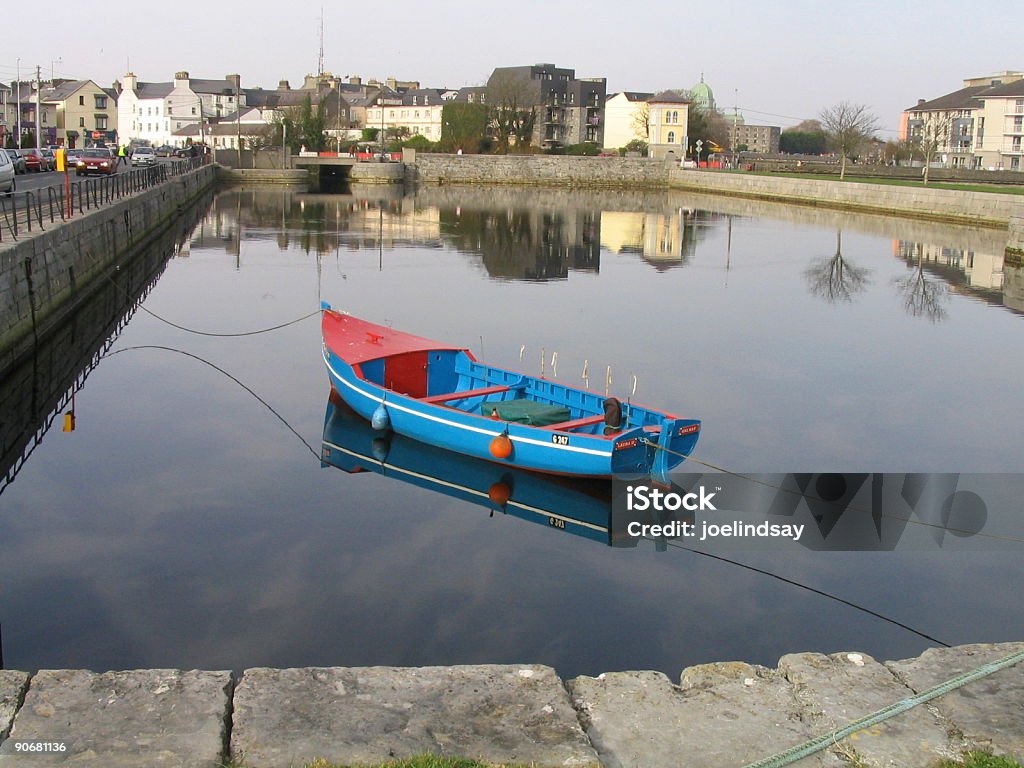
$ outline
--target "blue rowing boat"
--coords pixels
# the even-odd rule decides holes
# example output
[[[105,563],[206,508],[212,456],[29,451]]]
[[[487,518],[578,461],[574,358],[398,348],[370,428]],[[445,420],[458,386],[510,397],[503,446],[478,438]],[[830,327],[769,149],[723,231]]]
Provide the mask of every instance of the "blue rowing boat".
[[[699,437],[701,423],[557,382],[481,363],[467,350],[387,328],[337,311],[324,302],[322,309],[323,356],[333,386],[349,406],[383,432],[389,429],[427,444],[505,465],[548,473],[589,477],[650,475],[667,483],[668,473],[691,453]]]

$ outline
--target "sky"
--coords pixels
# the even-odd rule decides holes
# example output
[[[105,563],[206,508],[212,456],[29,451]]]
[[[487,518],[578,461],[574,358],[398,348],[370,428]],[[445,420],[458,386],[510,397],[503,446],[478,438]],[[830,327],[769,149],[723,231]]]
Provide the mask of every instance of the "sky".
[[[944,0],[849,1],[841,6],[801,0],[762,4],[722,0],[710,5],[656,1],[565,3],[531,0],[508,4],[398,0],[382,4],[344,4],[304,0],[287,2],[210,0],[189,10],[145,3],[107,12],[77,1],[55,0],[41,23],[46,33],[29,35],[11,28],[0,47],[0,78],[11,82],[19,65],[24,79],[38,64],[46,80],[50,75],[93,80],[106,87],[130,69],[143,81],[168,82],[179,69],[204,79],[239,73],[244,87],[274,88],[284,78],[295,87],[318,66],[322,11],[325,70],[340,75],[419,81],[424,87],[457,87],[483,84],[494,67],[550,63],[575,70],[578,77],[606,77],[609,94],[623,90],[649,91],[691,87],[704,77],[723,112],[739,108],[749,124],[792,125],[842,101],[867,105],[882,126],[881,138],[895,138],[900,112],[922,98],[930,99],[960,88],[964,78],[1024,68],[1024,54],[1013,32],[1024,24],[1024,8],[1017,2],[997,0],[986,5],[982,19],[961,3]]]

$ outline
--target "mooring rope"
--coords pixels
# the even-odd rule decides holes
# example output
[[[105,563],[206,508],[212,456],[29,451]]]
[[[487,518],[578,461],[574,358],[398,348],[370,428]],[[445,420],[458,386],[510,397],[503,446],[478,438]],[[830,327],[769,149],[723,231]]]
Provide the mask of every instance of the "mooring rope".
[[[748,764],[743,768],[781,768],[822,750],[857,731],[870,727],[959,688],[967,684],[1024,661],[1024,650],[1023,650],[962,674],[912,697],[906,698],[857,720],[845,726],[776,754]]]

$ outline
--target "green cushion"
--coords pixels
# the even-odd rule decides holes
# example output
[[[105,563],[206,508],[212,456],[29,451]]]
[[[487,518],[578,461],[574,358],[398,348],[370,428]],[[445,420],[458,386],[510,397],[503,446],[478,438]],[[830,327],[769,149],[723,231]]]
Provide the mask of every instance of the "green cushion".
[[[492,416],[497,410],[497,418],[504,421],[525,424],[535,426],[545,426],[570,420],[572,414],[568,408],[561,406],[544,404],[527,399],[516,399],[505,401],[484,401],[481,405],[481,413],[486,416]]]

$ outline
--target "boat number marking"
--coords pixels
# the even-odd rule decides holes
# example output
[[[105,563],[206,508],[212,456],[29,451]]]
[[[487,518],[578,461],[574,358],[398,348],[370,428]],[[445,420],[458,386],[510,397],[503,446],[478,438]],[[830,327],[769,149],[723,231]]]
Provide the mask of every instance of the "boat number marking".
[[[548,522],[549,522],[549,526],[564,530],[566,526],[565,520],[559,518],[553,517],[549,517]]]
[[[567,446],[569,443],[569,437],[566,435],[554,434],[551,439],[552,443],[558,445]]]

